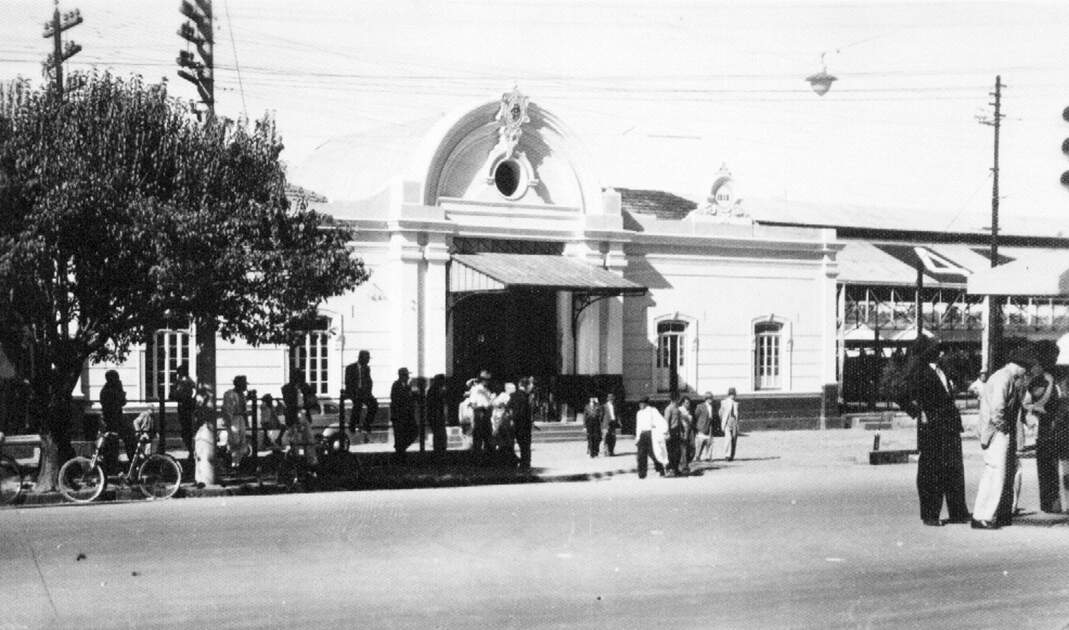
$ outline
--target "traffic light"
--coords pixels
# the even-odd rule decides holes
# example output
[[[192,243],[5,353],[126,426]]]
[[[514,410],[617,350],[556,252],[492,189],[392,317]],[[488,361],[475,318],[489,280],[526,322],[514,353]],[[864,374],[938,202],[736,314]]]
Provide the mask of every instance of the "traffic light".
[[[1069,186],[1069,170],[1062,172],[1060,179],[1062,185]],[[1069,138],[1066,138],[1062,144],[1062,153],[1069,156]],[[1062,115],[1064,121],[1069,122],[1069,107],[1066,107],[1063,111]]]
[[[211,0],[182,0],[179,12],[189,20],[182,23],[178,31],[180,37],[196,47],[199,58],[187,49],[180,51],[176,61],[181,68],[176,72],[180,77],[194,84],[203,102],[210,112],[214,112],[213,48],[214,40],[212,22]]]

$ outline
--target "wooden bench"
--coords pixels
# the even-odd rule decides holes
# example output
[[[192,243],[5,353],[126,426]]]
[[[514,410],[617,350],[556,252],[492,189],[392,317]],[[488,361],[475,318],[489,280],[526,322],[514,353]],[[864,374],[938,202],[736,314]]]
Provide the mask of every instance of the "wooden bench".
[[[0,443],[0,448],[8,448],[15,451],[10,455],[16,459],[24,459],[31,458],[38,461],[40,454],[41,440],[39,435],[35,434],[28,435],[6,435]]]

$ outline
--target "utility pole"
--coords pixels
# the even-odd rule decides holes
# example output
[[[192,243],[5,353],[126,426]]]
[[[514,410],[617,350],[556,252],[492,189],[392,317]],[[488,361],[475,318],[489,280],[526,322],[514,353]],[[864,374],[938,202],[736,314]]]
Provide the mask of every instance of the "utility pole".
[[[177,72],[180,77],[194,84],[208,113],[210,121],[214,116],[214,73],[213,50],[214,46],[213,23],[211,0],[182,0],[179,12],[188,19],[179,28],[178,35],[197,48],[199,59],[188,49],[180,51],[176,61],[181,68]]]
[[[994,132],[992,173],[993,177],[991,209],[992,207],[990,250],[990,259],[991,267],[998,266],[999,200],[999,148],[1001,120],[1004,116],[1001,112],[1001,89],[1006,86],[1001,83],[1001,76],[996,75],[995,90],[991,95],[995,98],[991,104],[995,111],[991,119],[982,119],[978,122],[993,127]],[[985,312],[986,318],[985,333],[983,341],[983,370],[989,374],[997,367],[996,363],[1001,360],[1002,317],[1001,296],[985,296],[986,305]]]
[[[187,20],[183,22],[177,32],[180,37],[188,43],[186,49],[180,50],[176,62],[180,67],[176,74],[195,85],[207,112],[206,125],[213,125],[215,120],[214,99],[213,18],[211,0],[182,0],[179,11]],[[216,371],[216,340],[217,324],[213,318],[199,318],[195,323],[195,334],[196,352],[195,365],[197,381],[210,386],[209,395],[211,409],[216,409],[218,382]],[[195,46],[197,53],[196,57],[189,49],[189,45]],[[213,435],[216,423],[212,422]]]
[[[45,72],[52,71],[56,92],[59,99],[63,98],[64,89],[62,63],[82,50],[81,46],[69,40],[64,48],[62,37],[63,32],[83,22],[78,8],[61,15],[59,11],[59,1],[55,0],[52,20],[44,23],[43,38],[53,38],[53,52],[49,54],[44,64]]]

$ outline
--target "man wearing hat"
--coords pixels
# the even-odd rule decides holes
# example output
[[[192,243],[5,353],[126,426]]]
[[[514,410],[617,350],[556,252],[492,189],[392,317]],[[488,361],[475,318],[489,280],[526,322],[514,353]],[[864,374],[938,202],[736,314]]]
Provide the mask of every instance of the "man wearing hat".
[[[1011,523],[1012,487],[1012,477],[1016,469],[1016,448],[1015,441],[1016,425],[1020,416],[1022,400],[1031,372],[1038,363],[1032,347],[1025,345],[1012,352],[1006,365],[991,374],[985,384],[983,393],[987,404],[983,407],[980,419],[980,443],[983,450],[984,470],[980,480],[974,505],[971,526],[976,529],[995,529]]]
[[[971,517],[965,500],[964,475],[961,440],[962,422],[954,400],[951,381],[938,363],[943,353],[938,340],[920,336],[913,344],[907,377],[908,399],[905,403],[905,411],[917,421],[917,442],[919,454],[917,483],[922,523],[931,526],[942,526],[940,516],[945,497],[950,523],[968,523]]]
[[[486,370],[481,370],[477,381],[470,390],[469,398],[473,413],[472,449],[485,457],[490,452],[492,435],[492,416],[493,394],[490,389],[491,373]]]
[[[405,460],[405,453],[409,446],[413,443],[417,433],[415,417],[415,408],[410,384],[409,371],[406,367],[398,368],[398,378],[391,387],[391,398],[390,415],[394,436],[395,460],[400,461]]]
[[[707,391],[704,395],[704,400],[696,406],[694,413],[696,429],[694,462],[703,459],[703,452],[706,453],[704,460],[712,461],[714,419],[718,419],[714,403],[714,397],[712,393]]]

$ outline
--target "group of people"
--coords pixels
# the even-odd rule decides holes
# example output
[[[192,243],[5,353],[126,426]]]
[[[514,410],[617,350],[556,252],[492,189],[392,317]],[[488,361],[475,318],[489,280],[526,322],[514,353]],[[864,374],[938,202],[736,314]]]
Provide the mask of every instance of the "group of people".
[[[732,461],[735,456],[739,425],[739,405],[734,387],[728,389],[727,396],[716,404],[712,392],[706,392],[704,400],[692,409],[690,398],[676,394],[672,396],[663,414],[650,403],[649,397],[641,398],[636,416],[635,438],[639,478],[646,478],[650,459],[655,469],[661,476],[684,476],[690,474],[690,464],[699,461],[712,461],[714,449],[714,437],[723,437],[722,455],[725,460]]]
[[[1018,450],[1018,434],[1034,430],[1040,511],[1061,512],[1066,509],[1061,490],[1059,467],[1067,468],[1069,457],[1069,366],[1057,366],[1059,348],[1052,341],[1022,345],[1011,352],[1006,363],[972,388],[979,398],[979,434],[984,466],[971,513],[966,502],[961,437],[963,426],[954,398],[955,387],[943,367],[944,350],[937,340],[921,337],[913,345],[899,404],[917,423],[918,464],[917,483],[922,523],[938,527],[946,523],[969,523],[975,529],[995,529],[1011,524],[1013,515],[1018,512],[1022,472]],[[946,522],[940,518],[945,501],[949,517]]]
[[[534,386],[534,377],[522,377],[517,384],[507,382],[499,393],[494,391],[490,372],[483,370],[478,377],[468,380],[466,392],[459,406],[458,413],[461,428],[464,435],[470,435],[471,447],[485,464],[496,461],[505,465],[515,465],[521,468],[529,468],[531,463],[531,444],[533,427],[530,396]],[[519,456],[515,455],[517,446],[519,450]]]

